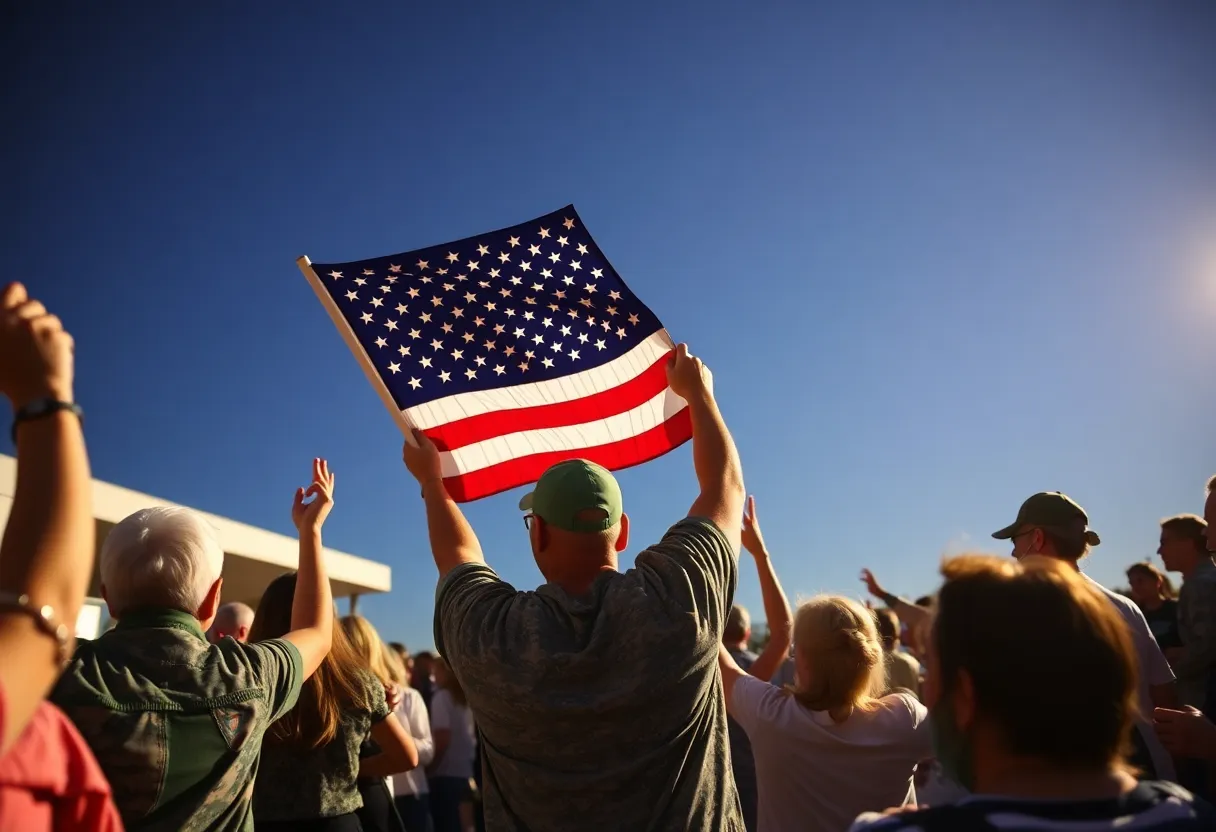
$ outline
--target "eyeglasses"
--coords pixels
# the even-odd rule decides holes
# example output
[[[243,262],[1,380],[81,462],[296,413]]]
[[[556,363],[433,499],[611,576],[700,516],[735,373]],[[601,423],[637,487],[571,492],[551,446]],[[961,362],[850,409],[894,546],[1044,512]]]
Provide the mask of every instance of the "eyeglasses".
[[[529,513],[523,516],[523,521],[526,529],[530,531],[532,525],[535,518],[534,514]]]

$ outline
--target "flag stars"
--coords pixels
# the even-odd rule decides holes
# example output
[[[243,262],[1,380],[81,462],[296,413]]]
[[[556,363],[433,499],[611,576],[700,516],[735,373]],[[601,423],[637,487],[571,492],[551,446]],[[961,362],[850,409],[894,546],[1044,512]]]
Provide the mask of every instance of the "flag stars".
[[[616,307],[612,306],[608,306],[607,309],[609,316],[614,316],[618,313]]]
[[[498,278],[500,275],[500,269],[492,269],[488,272],[491,278]],[[487,282],[479,282],[479,285],[483,288],[488,288],[490,284]]]
[[[357,286],[363,286],[367,284],[367,282],[364,278],[360,277],[361,278],[356,278],[355,282]]]
[[[521,371],[526,373],[529,369],[529,362],[521,362],[518,366]]]
[[[387,341],[382,337],[378,337],[375,342],[378,348],[382,348],[387,345]]]
[[[564,227],[568,230],[572,230],[575,226],[575,221],[571,218],[566,218],[563,223]]]
[[[621,296],[619,292],[614,290],[609,292],[609,296],[610,300],[615,301],[619,301]]]
[[[559,300],[565,299],[566,295],[566,291],[558,289],[553,292],[554,296]]]
[[[398,304],[396,308],[396,312],[400,315],[404,314],[408,311],[408,307],[403,304]]]
[[[428,357],[420,357],[420,363],[423,368],[430,368],[432,365],[432,359]]]
[[[635,325],[639,323],[639,319],[638,315],[634,314],[630,314],[628,317],[628,321],[631,325]]]
[[[602,277],[603,271],[602,269],[592,269],[591,272],[592,277],[597,279]]]
[[[490,282],[486,281],[479,281],[478,283],[479,287],[484,289],[490,287]]]
[[[542,359],[542,363],[545,368],[552,368],[554,365],[554,361],[547,357]]]
[[[560,246],[564,247],[568,245],[568,237],[560,236],[556,239]]]
[[[463,350],[457,349],[451,352],[453,360],[461,360],[463,357]]]
[[[536,245],[532,245],[528,249],[532,256],[538,256],[542,253],[540,247]]]
[[[428,261],[420,259],[417,264],[417,268],[420,270],[424,270],[430,267]]]
[[[509,280],[512,284],[517,286],[522,285],[523,281],[519,276],[514,276]]]
[[[542,239],[550,237],[549,229],[544,228],[540,228],[539,235]]]
[[[577,250],[580,255],[588,255],[588,250],[586,245],[581,243],[577,245]]]
[[[587,283],[589,284],[585,284],[584,291],[590,294],[597,291],[597,287],[591,283]]]
[[[354,301],[358,299],[357,292],[353,291],[346,292],[346,298],[350,301]]]
[[[496,303],[491,301],[487,301],[484,305],[487,311],[495,311],[497,307]]]
[[[462,335],[462,337],[465,343],[470,343],[475,339],[472,333],[467,332]]]
[[[457,262],[459,259],[459,255],[455,253],[448,253],[447,258],[448,262],[453,263]]]
[[[415,377],[411,377],[408,383],[412,389],[419,389],[421,386],[421,381]]]
[[[392,287],[388,284],[383,284],[380,288],[381,293],[387,293],[391,291]]]
[[[401,273],[402,266],[395,264],[389,266],[389,271],[395,273]]]
[[[395,284],[397,282],[398,278],[395,276],[388,276],[386,279],[387,283],[391,284]]]
[[[473,319],[474,325],[476,327],[480,327],[484,325],[485,322],[483,317],[478,316]]]
[[[529,321],[534,320],[534,313],[529,310],[525,310],[523,314],[524,315],[524,319]]]
[[[563,278],[563,282],[568,286],[573,286],[575,282],[574,278],[570,276],[566,276],[568,277]]]
[[[371,301],[372,306],[377,308],[382,307],[383,303],[383,299],[378,297],[374,297]]]
[[[532,350],[527,350],[524,354],[526,359],[531,360],[535,358],[535,354]]]
[[[394,362],[387,365],[390,371],[395,374],[400,373],[401,369],[399,363]]]
[[[402,345],[398,349],[399,355],[406,356],[410,355],[410,347]]]
[[[421,292],[416,288],[412,287],[406,291],[410,298],[417,298]]]
[[[570,267],[576,271],[582,269],[580,261],[575,260],[570,262]]]
[[[420,282],[424,284],[429,284],[433,282],[431,276],[424,275],[420,278]]]
[[[329,276],[336,280],[343,278],[343,272],[334,270],[336,271],[330,271]]]
[[[513,333],[514,337],[518,339],[524,337],[526,333],[523,328],[516,328]]]
[[[455,290],[455,284],[449,283],[442,284],[442,288],[445,292],[449,292]]]
[[[567,336],[571,334],[571,329],[569,325],[564,325],[560,327],[561,334],[564,336]]]
[[[520,264],[521,271],[531,271],[531,262],[525,261]]]
[[[569,351],[569,355],[572,360],[577,360],[580,358],[580,354],[578,350],[573,349]]]
[[[555,252],[548,256],[552,263],[556,263],[560,262],[561,256],[556,252]]]
[[[560,306],[556,303],[552,303],[547,306],[551,311],[556,312],[560,311]]]
[[[433,307],[437,307],[442,306],[443,302],[441,298],[437,296],[433,296],[432,301]]]
[[[513,356],[515,352],[515,348],[512,346],[507,346],[504,350],[504,355],[508,357]]]
[[[464,372],[468,380],[473,380],[476,378],[476,372],[474,369],[470,368]]]
[[[463,317],[464,310],[461,308],[453,308],[452,313],[454,318],[459,318]]]
[[[520,245],[520,238],[513,236],[508,239],[508,244],[512,247],[516,247]]]
[[[506,327],[501,324],[496,324],[493,328],[496,335],[500,335],[505,333]]]
[[[560,342],[554,341],[551,345],[551,349],[556,352],[561,353],[562,351],[562,346]]]
[[[505,374],[505,366],[501,365],[496,365],[493,369],[496,375],[500,376]]]
[[[362,273],[364,274],[362,275],[369,276],[374,275],[374,270],[370,269],[364,269]]]
[[[432,339],[431,345],[434,351],[437,351],[441,349],[443,345],[441,340],[436,339]]]
[[[429,323],[432,319],[432,314],[424,312],[420,316],[420,320],[424,323]]]
[[[579,342],[585,344],[589,342],[589,337],[584,333],[579,333],[578,338]]]
[[[543,326],[547,327],[547,328],[552,326],[552,318],[544,318],[542,321]]]
[[[469,261],[466,266],[469,271],[473,271],[479,269],[479,261]]]
[[[505,264],[510,261],[510,254],[506,252],[502,252],[499,256],[500,262]]]
[[[485,366],[486,362],[486,358],[482,356],[477,356],[473,358],[477,366],[482,367],[480,366]]]
[[[540,292],[543,288],[543,284],[539,283],[534,283],[531,287],[533,291]]]
[[[496,342],[492,340],[488,340],[484,342],[484,348],[488,351],[493,351],[496,347]]]
[[[385,327],[391,331],[395,331],[397,329],[398,325],[396,321],[390,319],[385,322]]]
[[[446,383],[450,380],[450,372],[446,371],[440,371],[439,376],[441,382]]]
[[[579,304],[589,309],[593,307],[593,304],[590,298],[583,298],[579,300]]]
[[[416,329],[410,329],[408,335],[409,333],[410,338],[416,340],[421,338],[421,334],[420,330]]]
[[[539,335],[534,335],[532,339],[535,344],[539,345],[543,345],[544,341],[543,336]]]
[[[622,327],[618,327],[616,331],[618,338],[624,338],[626,334],[626,330]]]
[[[602,339],[597,339],[595,342],[595,347],[599,350],[603,351],[606,347],[605,341]]]
[[[361,320],[365,323],[373,323],[373,317],[371,313],[365,313],[361,316]]]
[[[488,255],[489,251],[488,247],[483,244],[479,244],[478,249],[479,255],[484,256]]]
[[[444,323],[441,328],[445,334],[451,334],[453,331],[453,325],[449,323]]]
[[[511,296],[511,289],[505,287],[501,289],[500,288],[499,293],[501,297],[506,298]]]
[[[516,313],[514,309],[510,308],[504,309],[504,314],[509,318],[514,317]]]

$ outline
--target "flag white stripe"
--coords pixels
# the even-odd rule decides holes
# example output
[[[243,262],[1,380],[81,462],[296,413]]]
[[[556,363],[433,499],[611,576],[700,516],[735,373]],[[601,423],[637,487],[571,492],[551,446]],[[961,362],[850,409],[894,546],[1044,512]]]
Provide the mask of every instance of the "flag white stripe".
[[[462,419],[486,413],[572,401],[616,387],[638,376],[675,345],[665,330],[659,330],[624,355],[596,368],[554,379],[502,388],[453,395],[409,408],[401,412],[415,428],[426,430]],[[568,359],[567,355],[559,355],[558,360]]]
[[[649,400],[628,411],[588,423],[522,431],[492,438],[440,454],[443,476],[452,477],[469,473],[520,457],[552,451],[576,451],[611,443],[639,435],[663,423],[686,407],[687,403],[668,388]]]

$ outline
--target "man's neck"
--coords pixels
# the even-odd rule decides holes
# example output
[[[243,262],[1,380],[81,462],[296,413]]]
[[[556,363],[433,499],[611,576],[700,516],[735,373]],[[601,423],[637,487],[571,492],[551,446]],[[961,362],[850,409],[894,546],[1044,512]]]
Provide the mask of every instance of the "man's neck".
[[[1118,766],[1096,770],[1080,770],[1071,766],[1055,766],[1036,759],[1007,757],[986,766],[977,765],[975,794],[979,794],[1043,800],[1071,800],[1075,801],[1113,799],[1132,790],[1136,784],[1135,780]]]
[[[589,592],[597,579],[605,572],[612,572],[617,571],[614,565],[604,564],[592,571],[583,571],[577,574],[564,575],[553,578],[551,582],[560,587],[568,594],[574,596],[582,596]]]
[[[1203,565],[1212,563],[1212,556],[1209,554],[1205,554],[1196,559],[1186,568],[1180,570],[1184,580],[1189,580]]]

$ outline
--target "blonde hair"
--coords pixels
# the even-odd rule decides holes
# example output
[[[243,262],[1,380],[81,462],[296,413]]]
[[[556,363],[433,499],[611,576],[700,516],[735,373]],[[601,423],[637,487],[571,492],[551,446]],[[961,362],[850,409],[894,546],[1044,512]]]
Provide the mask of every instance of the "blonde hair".
[[[395,683],[394,675],[389,665],[387,650],[374,627],[368,620],[358,615],[349,615],[341,618],[340,623],[354,651],[376,678],[386,685]]]
[[[886,687],[886,675],[882,644],[878,636],[874,616],[858,603],[844,596],[816,596],[799,606],[795,619],[794,636],[795,649],[804,666],[808,678],[799,678],[792,693],[800,704],[812,711],[827,711],[836,722],[844,721],[854,709],[867,709]]]
[[[399,654],[392,648],[386,645],[383,645],[386,664],[392,682],[401,687],[408,687],[408,676],[405,665]]]

